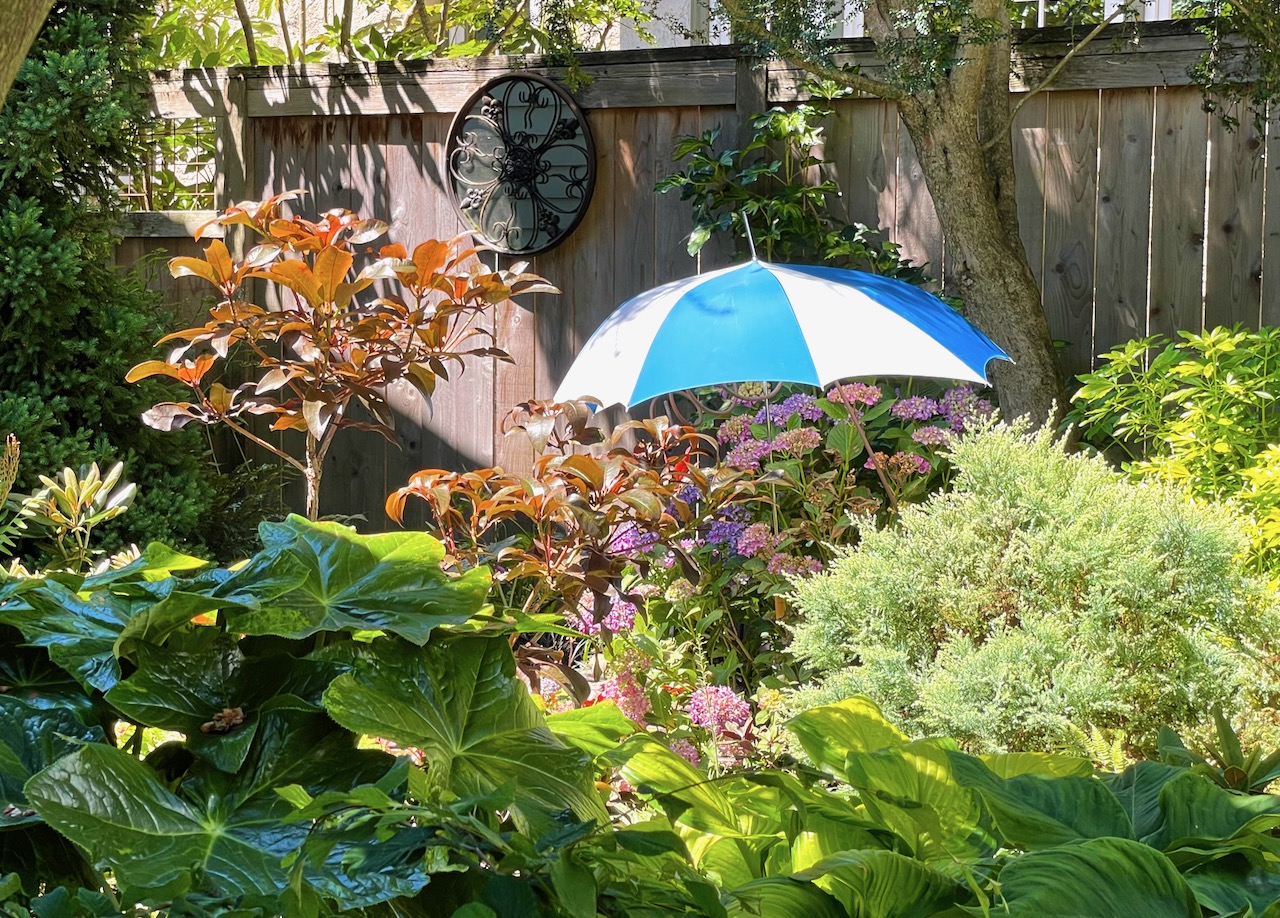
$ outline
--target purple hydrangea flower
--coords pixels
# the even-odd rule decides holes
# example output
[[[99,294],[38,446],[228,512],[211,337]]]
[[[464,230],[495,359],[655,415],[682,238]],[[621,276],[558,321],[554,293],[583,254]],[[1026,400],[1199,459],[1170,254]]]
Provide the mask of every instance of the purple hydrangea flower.
[[[923,396],[912,396],[898,401],[891,407],[890,413],[899,418],[907,420],[929,420],[937,416],[940,412],[940,407],[937,401]]]
[[[605,627],[611,633],[615,634],[631,630],[634,626],[637,610],[635,605],[618,597],[613,597],[609,609],[601,621],[597,621],[594,613],[595,605],[594,594],[588,592],[583,594],[578,603],[578,611],[566,613],[565,619],[568,625],[586,634],[598,636]]]
[[[746,471],[753,471],[759,468],[761,460],[769,455],[772,449],[772,444],[767,441],[749,439],[739,443],[731,449],[725,459],[727,465]]]
[[[688,710],[690,720],[694,725],[704,728],[718,738],[726,734],[731,724],[740,734],[750,722],[751,714],[749,703],[737,695],[731,688],[724,686],[706,686],[696,689],[690,696]]]
[[[670,747],[671,751],[681,756],[695,766],[699,766],[701,759],[698,749],[687,739],[681,738],[671,743]]]
[[[931,463],[923,457],[912,453],[903,453],[904,462],[913,467],[918,474],[925,475],[929,473],[932,469]]]
[[[768,523],[755,523],[748,526],[743,530],[736,543],[735,549],[738,554],[745,557],[753,557],[771,550],[776,540]]]
[[[801,427],[778,434],[772,445],[774,452],[781,452],[796,458],[802,457],[818,447],[822,441],[821,435],[817,429],[809,427]]]
[[[926,446],[946,446],[951,441],[951,433],[948,429],[936,426],[923,426],[912,432],[911,437],[913,441]]]
[[[955,432],[963,432],[991,415],[993,408],[989,401],[977,397],[972,386],[965,384],[946,390],[940,401],[940,409],[947,422]]]
[[[624,522],[615,528],[608,544],[608,549],[619,554],[627,554],[645,549],[657,542],[659,537],[657,533],[643,531],[634,522]]]
[[[736,546],[738,540],[746,527],[745,523],[726,520],[716,520],[710,524],[705,538],[706,544]]]

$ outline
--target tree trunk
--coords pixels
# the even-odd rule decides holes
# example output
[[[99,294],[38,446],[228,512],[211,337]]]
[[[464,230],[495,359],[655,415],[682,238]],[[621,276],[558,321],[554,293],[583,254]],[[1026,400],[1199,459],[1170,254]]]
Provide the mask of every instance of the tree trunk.
[[[1007,130],[994,142],[1010,147],[1006,156],[984,151],[975,113],[972,120],[958,107],[941,98],[929,102],[900,105],[900,113],[920,156],[922,170],[950,250],[957,255],[949,260],[969,317],[1014,359],[1013,365],[998,360],[990,367],[1003,418],[1011,419],[1026,415],[1037,426],[1062,413],[1065,403],[1064,386],[1038,290],[1016,227],[1016,215],[1006,203],[1014,195],[1010,175],[991,175],[993,164],[1012,163],[1011,138]]]
[[[32,43],[38,34],[53,4],[53,0],[7,0],[0,12],[0,106],[2,106]]]

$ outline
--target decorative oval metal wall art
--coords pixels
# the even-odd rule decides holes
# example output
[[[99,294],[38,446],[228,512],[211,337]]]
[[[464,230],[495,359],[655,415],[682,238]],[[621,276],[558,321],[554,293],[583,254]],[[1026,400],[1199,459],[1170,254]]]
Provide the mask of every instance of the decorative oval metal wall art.
[[[590,202],[595,176],[595,150],[585,117],[568,93],[555,83],[531,73],[511,73],[490,81],[467,100],[452,122],[446,149],[446,172],[455,207],[465,223],[498,252],[530,256],[547,250],[562,242],[580,222]]]

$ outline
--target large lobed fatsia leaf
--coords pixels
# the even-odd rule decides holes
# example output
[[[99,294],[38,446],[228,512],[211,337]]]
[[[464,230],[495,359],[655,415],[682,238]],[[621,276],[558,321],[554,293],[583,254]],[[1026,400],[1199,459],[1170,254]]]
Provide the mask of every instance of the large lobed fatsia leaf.
[[[338,729],[323,715],[284,710],[267,716],[242,770],[234,775],[199,765],[171,790],[148,765],[107,745],[88,745],[35,775],[26,785],[27,798],[47,823],[88,852],[101,867],[113,871],[125,901],[161,901],[190,892],[229,897],[255,897],[271,902],[288,888],[289,876],[282,861],[301,846],[311,828],[307,823],[287,821],[294,808],[276,791],[296,784],[313,794],[371,783],[387,772],[391,762],[385,754],[355,749],[350,735]],[[309,864],[303,878],[323,895],[340,900],[348,908],[364,907],[399,895],[412,895],[427,882],[423,874],[349,877],[340,867],[349,852],[338,847],[321,869]]]
[[[19,698],[0,694],[0,829],[38,822],[40,817],[30,809],[22,789],[31,776],[76,749],[82,743],[104,742],[105,735],[101,727],[84,725],[74,710],[64,707],[42,707],[29,704]]]
[[[222,603],[199,593],[182,591],[177,580],[170,579],[152,584],[131,584],[127,590],[101,589],[79,593],[58,582],[46,581],[0,609],[0,621],[18,627],[29,644],[47,649],[50,659],[74,677],[85,689],[109,690],[122,676],[118,659],[122,645],[138,638],[158,642],[199,615],[218,609]]]
[[[288,707],[316,712],[325,687],[344,670],[340,664],[296,659],[284,654],[248,658],[228,636],[199,651],[184,652],[141,643],[135,650],[138,670],[107,692],[105,699],[125,716],[138,723],[184,734],[187,749],[225,771],[234,772],[242,766],[266,713]],[[233,712],[229,718],[218,722],[226,712]]]
[[[1015,860],[1000,873],[1000,890],[1008,908],[998,913],[1016,918],[1096,918],[1100,916],[1124,916],[1128,918],[1200,918],[1202,912],[1192,891],[1165,855],[1137,841],[1117,838],[1099,838],[1033,853]],[[979,909],[969,908],[970,913],[979,914]]]
[[[595,792],[587,753],[563,745],[548,728],[525,687],[515,676],[515,660],[505,638],[470,636],[436,640],[421,649],[394,639],[375,639],[355,661],[353,670],[335,680],[324,694],[324,705],[334,720],[356,733],[387,738],[400,745],[422,749],[428,763],[428,776],[433,782],[460,795],[484,795],[504,786],[514,787],[513,811],[522,828],[537,837],[555,825],[557,816],[569,810],[579,819],[604,821],[608,818]]]
[[[475,568],[458,577],[445,574],[439,566],[446,552],[439,541],[423,533],[410,532],[361,535],[346,526],[329,522],[311,522],[293,514],[283,523],[263,523],[259,531],[265,547],[217,589],[217,595],[237,604],[228,614],[228,628],[246,634],[301,638],[323,631],[384,631],[422,646],[437,626],[463,623],[483,609],[490,583],[487,569]]]

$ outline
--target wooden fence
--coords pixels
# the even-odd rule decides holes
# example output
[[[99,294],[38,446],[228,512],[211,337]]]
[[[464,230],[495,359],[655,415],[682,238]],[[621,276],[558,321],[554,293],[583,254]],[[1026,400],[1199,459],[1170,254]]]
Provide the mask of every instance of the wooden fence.
[[[1065,342],[1064,363],[1072,373],[1089,368],[1097,353],[1134,336],[1225,323],[1280,323],[1280,117],[1260,132],[1247,122],[1231,133],[1206,112],[1186,73],[1203,49],[1202,40],[1179,24],[1143,26],[1141,41],[1099,40],[1071,61],[1051,91],[1035,95],[1021,111],[1014,126],[1021,228],[1054,335]],[[676,195],[655,195],[653,185],[671,170],[674,139],[718,126],[729,143],[737,139],[744,118],[768,105],[797,101],[801,75],[775,63],[763,68],[730,47],[590,55],[582,63],[592,82],[577,93],[595,138],[599,176],[588,214],[565,244],[535,259],[532,267],[565,291],[504,307],[495,318],[498,340],[516,359],[515,365],[480,363],[440,390],[430,417],[411,398],[398,403],[400,451],[388,449],[376,435],[352,432],[337,446],[324,483],[327,512],[365,514],[380,527],[382,499],[419,467],[522,466],[528,449],[502,436],[497,425],[508,407],[532,397],[549,397],[581,344],[618,303],[651,286],[696,272],[698,265],[684,251],[691,215]],[[186,72],[155,81],[155,112],[164,117],[210,116],[219,119],[219,202],[302,186],[317,209],[341,205],[391,220],[391,238],[409,243],[462,230],[443,188],[442,153],[452,114],[475,88],[497,73],[526,66],[557,77],[558,71],[512,60]],[[824,145],[851,219],[882,228],[909,256],[947,278],[947,249],[911,143],[891,104],[870,98],[840,101]],[[172,254],[193,253],[188,230],[206,215],[162,213],[141,216],[117,256],[125,265],[160,247]],[[1060,33],[1042,33],[1023,43],[1011,92],[1022,93],[1059,60],[1068,45]],[[174,301],[205,293],[158,275],[156,281]],[[863,43],[850,41],[848,58],[875,69]],[[702,269],[723,264],[723,251],[704,256]]]

